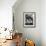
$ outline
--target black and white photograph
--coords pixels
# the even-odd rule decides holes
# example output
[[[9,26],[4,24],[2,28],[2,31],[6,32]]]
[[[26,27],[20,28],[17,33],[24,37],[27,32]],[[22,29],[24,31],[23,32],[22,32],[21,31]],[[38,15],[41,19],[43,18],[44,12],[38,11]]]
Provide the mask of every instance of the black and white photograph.
[[[34,12],[24,12],[24,27],[35,27],[36,25],[36,13]]]

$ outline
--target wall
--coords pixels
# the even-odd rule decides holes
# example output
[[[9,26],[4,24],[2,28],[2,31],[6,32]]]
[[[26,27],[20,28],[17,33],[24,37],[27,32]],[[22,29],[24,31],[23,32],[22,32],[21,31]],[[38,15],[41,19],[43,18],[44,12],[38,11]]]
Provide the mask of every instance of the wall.
[[[15,0],[0,0],[0,27],[6,27],[10,29],[12,29],[12,8],[13,4],[17,1]]]
[[[42,42],[42,46],[46,46],[46,0],[42,0],[41,3],[41,21],[40,19],[41,23],[41,27],[40,30],[41,28],[40,32],[41,30],[41,36],[42,40],[41,38]]]
[[[40,9],[39,7],[40,7],[40,0],[38,0],[35,2],[35,0],[32,0],[32,3],[30,3],[31,0],[28,1],[28,0],[27,1],[24,1],[24,4],[23,1],[22,1],[21,5],[20,5],[21,0],[17,2],[16,2],[16,0],[0,0],[0,26],[7,27],[11,29],[12,28],[12,7],[14,5],[14,8],[13,8],[14,10],[13,11],[16,11],[14,12],[16,16],[15,17],[15,20],[17,20],[15,21],[16,24],[15,24],[16,25],[16,28],[18,31],[22,32],[24,35],[25,38],[27,37],[28,38],[28,36],[29,36],[29,39],[34,39],[34,40],[38,46],[40,46],[40,45],[38,45],[39,44],[42,42],[42,46],[46,46],[46,36],[45,35],[46,35],[46,0],[41,0],[41,15],[39,15],[40,12],[39,12]],[[37,11],[37,16],[36,16],[36,28],[25,28],[23,27],[23,13],[24,11]],[[38,5],[38,6],[35,6],[35,4],[34,3],[36,3],[36,5]],[[40,39],[41,39],[41,42],[39,43]],[[27,7],[27,5],[30,7]],[[40,38],[40,35],[41,35],[41,38]],[[16,4],[18,3],[19,5]],[[22,6],[23,4],[24,6]],[[19,14],[17,15],[17,13]],[[25,5],[26,5],[26,8]],[[27,2],[25,3],[25,2]],[[15,5],[14,4],[15,3]],[[32,6],[32,8],[31,7]],[[27,9],[29,9],[27,10]],[[23,10],[21,11],[21,10]],[[22,22],[20,23],[20,22]],[[26,33],[28,33],[26,34]],[[28,34],[28,36],[27,35]],[[15,2],[16,2],[16,3]],[[18,3],[19,2],[19,3]],[[32,3],[33,3],[33,4]],[[29,5],[30,4],[30,5]],[[32,5],[31,4],[32,4]],[[16,5],[16,6],[15,6]],[[30,6],[31,5],[31,6]],[[17,6],[18,6],[18,7]],[[20,7],[21,6],[21,7]],[[17,10],[18,9],[18,10]],[[39,10],[38,10],[39,9]],[[19,12],[19,13],[18,12]],[[39,12],[39,13],[38,13]],[[30,36],[29,35],[30,35]],[[26,37],[25,37],[26,36]]]
[[[21,3],[16,3],[17,4],[17,6],[15,5],[13,7],[14,18],[15,18],[15,28],[18,30],[18,32],[22,32],[23,33],[23,36],[26,39],[27,38],[27,39],[30,39],[33,40],[35,42],[36,46],[41,46],[41,33],[42,32],[40,28],[41,25],[40,25],[41,24],[41,21],[40,20],[41,20],[41,0],[22,0],[22,2]],[[23,18],[23,12],[36,12],[36,27],[35,28],[25,28],[23,27],[23,19],[25,19]],[[21,0],[20,0],[21,1]],[[19,2],[19,1],[18,1]]]

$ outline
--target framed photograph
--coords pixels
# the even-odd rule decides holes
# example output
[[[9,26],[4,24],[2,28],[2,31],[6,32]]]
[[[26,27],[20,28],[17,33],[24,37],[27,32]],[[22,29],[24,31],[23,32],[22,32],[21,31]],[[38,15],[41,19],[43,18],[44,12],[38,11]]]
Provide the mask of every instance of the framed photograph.
[[[36,27],[36,12],[24,12],[23,15],[23,19],[24,19],[23,23],[24,27],[32,27],[30,28]]]

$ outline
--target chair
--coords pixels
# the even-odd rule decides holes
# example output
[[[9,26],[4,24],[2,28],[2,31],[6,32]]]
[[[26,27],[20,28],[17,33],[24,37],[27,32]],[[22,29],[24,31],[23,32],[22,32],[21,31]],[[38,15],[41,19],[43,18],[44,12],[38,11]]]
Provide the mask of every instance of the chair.
[[[22,46],[22,33],[15,33],[15,37],[14,35],[16,46]]]

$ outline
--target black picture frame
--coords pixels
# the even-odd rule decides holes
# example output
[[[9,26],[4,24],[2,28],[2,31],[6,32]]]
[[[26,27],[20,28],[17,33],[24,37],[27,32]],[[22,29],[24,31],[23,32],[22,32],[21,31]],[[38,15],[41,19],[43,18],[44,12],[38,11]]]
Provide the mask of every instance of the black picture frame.
[[[33,28],[36,27],[36,12],[24,12],[23,15],[23,26],[25,27],[29,27]]]

